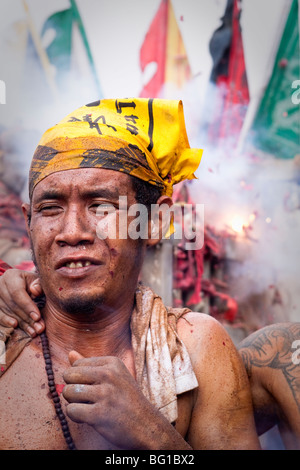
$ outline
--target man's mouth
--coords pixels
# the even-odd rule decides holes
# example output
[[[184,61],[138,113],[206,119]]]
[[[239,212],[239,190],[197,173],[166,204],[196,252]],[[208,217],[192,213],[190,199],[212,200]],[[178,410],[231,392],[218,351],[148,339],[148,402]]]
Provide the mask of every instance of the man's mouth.
[[[67,276],[83,276],[91,272],[100,267],[103,263],[98,260],[90,258],[90,259],[83,258],[79,259],[73,258],[64,258],[66,259],[61,259],[59,263],[57,264],[56,269],[60,274]]]
[[[73,269],[85,267],[90,266],[93,264],[89,261],[81,261],[73,262],[73,261],[65,264],[65,267]]]

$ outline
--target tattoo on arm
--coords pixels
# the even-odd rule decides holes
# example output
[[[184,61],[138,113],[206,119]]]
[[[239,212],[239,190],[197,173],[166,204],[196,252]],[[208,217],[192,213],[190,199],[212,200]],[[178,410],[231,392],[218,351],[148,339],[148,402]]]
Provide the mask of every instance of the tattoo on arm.
[[[300,323],[280,323],[278,324],[270,325],[263,328],[252,334],[240,343],[238,349],[244,363],[249,378],[251,378],[253,372],[252,368],[256,367],[260,368],[265,367],[269,367],[273,369],[281,370],[293,395],[300,413],[300,365],[298,361],[293,360],[293,343],[300,340]]]

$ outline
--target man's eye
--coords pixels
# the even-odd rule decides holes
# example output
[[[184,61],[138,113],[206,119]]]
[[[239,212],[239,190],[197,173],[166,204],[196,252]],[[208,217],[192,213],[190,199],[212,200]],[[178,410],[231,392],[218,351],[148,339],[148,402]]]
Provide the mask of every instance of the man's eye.
[[[60,206],[54,205],[46,205],[48,206],[43,206],[39,208],[38,212],[42,213],[44,215],[54,215],[58,213],[62,210]]]
[[[110,214],[115,212],[116,210],[115,206],[113,204],[107,203],[103,203],[99,202],[101,203],[95,203],[92,205],[92,209],[96,211],[96,215],[98,216],[102,216]]]

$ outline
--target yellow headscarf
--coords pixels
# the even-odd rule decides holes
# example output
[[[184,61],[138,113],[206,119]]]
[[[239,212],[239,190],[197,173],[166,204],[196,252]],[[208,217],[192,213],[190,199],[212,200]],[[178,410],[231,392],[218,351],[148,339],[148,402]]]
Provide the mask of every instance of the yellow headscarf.
[[[105,99],[84,106],[71,113],[56,125],[45,132],[34,154],[30,170],[29,191],[31,196],[35,186],[43,179],[54,172],[73,169],[94,167],[120,171],[144,180],[160,188],[165,195],[172,196],[172,189],[173,185],[185,179],[195,179],[194,173],[199,166],[203,150],[190,148],[185,127],[182,102],[173,100],[131,98],[133,99]]]

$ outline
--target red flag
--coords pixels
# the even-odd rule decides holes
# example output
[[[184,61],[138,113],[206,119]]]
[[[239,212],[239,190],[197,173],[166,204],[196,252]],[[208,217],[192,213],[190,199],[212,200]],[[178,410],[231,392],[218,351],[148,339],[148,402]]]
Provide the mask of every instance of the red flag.
[[[210,81],[216,85],[216,89],[214,94],[208,97],[210,102],[209,107],[214,110],[214,115],[208,118],[210,124],[209,133],[209,139],[216,144],[219,139],[226,137],[236,137],[240,133],[243,123],[249,101],[249,94],[244,54],[242,37],[240,25],[241,3],[239,0],[228,0],[227,5],[222,24],[214,34],[210,43],[210,49],[214,63]],[[213,98],[215,105],[210,105]]]
[[[223,113],[225,119],[222,120],[221,133],[221,137],[235,133],[240,132],[249,102],[249,94],[245,63],[243,45],[240,24],[240,2],[236,0],[234,1],[232,30],[232,39],[229,60],[229,66],[227,84],[227,92],[225,100]]]
[[[140,51],[140,66],[143,73],[147,66],[152,63],[156,63],[156,70],[154,74],[147,84],[142,89],[140,96],[150,98],[162,96],[164,85],[170,82],[180,88],[185,81],[189,79],[190,71],[186,52],[180,31],[177,23],[172,5],[170,0],[162,0],[158,10],[154,18],[146,35]]]

